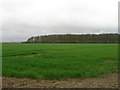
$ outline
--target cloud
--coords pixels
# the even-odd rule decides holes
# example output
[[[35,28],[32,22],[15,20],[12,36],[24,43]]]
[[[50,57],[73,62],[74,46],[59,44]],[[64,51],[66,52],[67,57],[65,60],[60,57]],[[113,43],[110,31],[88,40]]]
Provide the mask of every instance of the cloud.
[[[117,32],[117,7],[118,1],[112,0],[9,0],[4,0],[3,2],[2,0],[3,18],[3,23],[2,21],[3,27],[3,41],[12,41],[10,40],[17,41],[21,41],[25,40],[30,37],[36,35],[51,34],[55,34],[55,33],[59,34],[64,33],[78,33],[76,34],[83,33],[102,33]]]

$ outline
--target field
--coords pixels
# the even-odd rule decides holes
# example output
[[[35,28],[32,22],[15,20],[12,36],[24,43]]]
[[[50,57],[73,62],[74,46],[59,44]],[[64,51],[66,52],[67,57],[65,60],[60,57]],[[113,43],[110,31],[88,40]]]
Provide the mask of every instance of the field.
[[[117,72],[118,68],[118,45],[116,44],[3,44],[3,56],[2,54],[3,60],[3,76],[6,77],[28,78],[43,79],[58,79],[77,78],[98,77],[102,75],[114,72]]]

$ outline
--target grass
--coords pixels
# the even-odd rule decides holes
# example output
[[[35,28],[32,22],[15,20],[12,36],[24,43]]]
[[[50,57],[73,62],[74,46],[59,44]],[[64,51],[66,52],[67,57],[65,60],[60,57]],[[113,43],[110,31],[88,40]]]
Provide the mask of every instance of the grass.
[[[100,76],[104,74],[112,73],[113,72],[117,72],[118,67],[117,59],[118,61],[118,45],[116,44],[3,44],[3,51],[2,49],[3,57],[3,76],[12,77],[30,78],[43,79],[58,79],[75,78],[79,78],[96,77]]]

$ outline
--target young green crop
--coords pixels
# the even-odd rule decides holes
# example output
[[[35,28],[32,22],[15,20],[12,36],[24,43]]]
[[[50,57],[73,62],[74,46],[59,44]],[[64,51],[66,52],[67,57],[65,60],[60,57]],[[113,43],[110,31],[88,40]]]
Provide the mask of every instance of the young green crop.
[[[42,79],[57,79],[76,78],[96,77],[97,77],[104,74],[115,72],[117,72],[118,64],[117,62],[118,58],[118,45],[116,44],[3,44],[3,76],[12,77],[18,77]]]

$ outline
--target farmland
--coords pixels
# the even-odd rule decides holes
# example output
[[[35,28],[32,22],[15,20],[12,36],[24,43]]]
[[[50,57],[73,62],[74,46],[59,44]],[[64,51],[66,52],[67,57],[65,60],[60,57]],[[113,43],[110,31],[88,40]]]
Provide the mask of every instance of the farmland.
[[[118,66],[118,45],[116,44],[3,44],[2,54],[3,60],[2,59],[3,65],[3,76],[8,77],[26,78],[45,79],[58,79],[77,78],[87,78],[98,77],[102,75],[114,72],[117,72]]]

